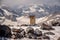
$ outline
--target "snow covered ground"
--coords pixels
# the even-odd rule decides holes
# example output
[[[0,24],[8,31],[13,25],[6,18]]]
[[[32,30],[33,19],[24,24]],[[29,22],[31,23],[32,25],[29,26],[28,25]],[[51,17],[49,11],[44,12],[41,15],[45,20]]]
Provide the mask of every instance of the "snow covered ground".
[[[46,30],[42,30],[43,33],[50,32],[52,32],[56,35],[48,35],[50,38],[50,40],[57,40],[60,36],[60,26],[56,26],[52,28],[56,29],[54,30],[49,30],[51,31]]]
[[[56,35],[46,35],[50,37],[50,40],[57,40],[60,36],[60,26],[51,26],[56,30],[49,30],[51,31],[45,30],[40,29],[40,27],[36,27],[32,26],[32,28],[37,29],[39,29],[43,32],[41,33],[52,32]],[[34,39],[23,38],[23,39],[20,40],[40,40],[38,39]],[[19,27],[22,28],[26,30],[27,27],[30,27],[28,26],[26,27],[22,26],[24,27]],[[44,39],[43,39],[41,40],[46,40]],[[19,39],[18,38],[18,40],[19,40]]]
[[[53,35],[50,35],[51,39],[52,40],[57,40],[60,36],[60,26],[56,26],[55,28],[54,26],[55,30],[50,31],[56,34],[52,36]]]
[[[37,27],[33,26],[31,27],[35,29],[39,29],[43,32],[41,33],[52,32],[56,35],[46,35],[50,37],[50,40],[57,40],[60,36],[60,26],[51,26],[56,30],[49,30],[51,31],[47,30],[44,30],[40,29],[40,27],[35,26]],[[6,38],[0,38],[0,40],[47,40],[45,39],[32,39],[26,38],[18,39]],[[26,30],[27,27],[30,27],[28,26],[26,27],[22,26],[24,27],[19,27],[16,29],[21,28],[22,28]]]

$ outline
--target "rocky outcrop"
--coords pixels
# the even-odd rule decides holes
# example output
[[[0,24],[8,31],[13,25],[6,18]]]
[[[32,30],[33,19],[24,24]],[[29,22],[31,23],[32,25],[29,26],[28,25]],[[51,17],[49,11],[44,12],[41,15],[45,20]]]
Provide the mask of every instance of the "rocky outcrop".
[[[4,25],[0,25],[0,36],[5,37],[11,37],[11,30],[8,26]]]
[[[25,37],[25,33],[24,29],[20,28],[21,29],[13,29],[12,39],[13,38],[24,38]]]
[[[60,22],[52,22],[52,26],[60,26]]]
[[[26,35],[28,38],[39,39],[40,39],[42,35],[42,31],[41,31],[37,29],[34,30],[32,27],[29,27],[25,30],[27,30],[26,33],[27,31]]]
[[[43,34],[47,35],[45,34],[50,35],[55,35],[55,33],[51,32],[47,32]]]
[[[59,38],[56,40],[60,40],[60,36]]]
[[[54,30],[54,28],[51,28],[53,27],[44,23],[42,23],[41,28],[41,29],[46,30]]]
[[[34,29],[32,27],[28,27],[26,30],[26,37],[31,38],[33,38]]]

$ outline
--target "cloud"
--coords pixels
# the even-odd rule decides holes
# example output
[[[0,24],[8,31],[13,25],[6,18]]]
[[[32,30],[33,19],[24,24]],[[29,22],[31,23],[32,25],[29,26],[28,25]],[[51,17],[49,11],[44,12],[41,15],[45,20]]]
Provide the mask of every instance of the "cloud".
[[[58,0],[59,1],[60,3],[60,0]]]
[[[0,6],[2,1],[3,0],[0,0]]]
[[[60,5],[59,2],[60,4],[60,0],[3,0],[2,3],[3,4],[9,6],[14,6],[23,5],[36,4],[41,4],[54,5]]]

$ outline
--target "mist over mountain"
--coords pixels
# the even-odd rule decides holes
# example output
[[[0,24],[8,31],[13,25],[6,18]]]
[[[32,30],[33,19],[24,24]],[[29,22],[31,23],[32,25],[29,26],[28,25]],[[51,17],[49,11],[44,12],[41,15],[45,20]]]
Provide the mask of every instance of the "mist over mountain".
[[[0,17],[6,17],[4,18],[12,21],[17,21],[15,22],[19,21],[16,19],[19,18],[21,19],[22,16],[27,16],[28,19],[30,15],[35,15],[37,19],[38,17],[39,19],[47,16],[48,17],[50,15],[56,14],[56,13],[60,14],[60,13],[57,12],[60,12],[60,6],[56,5],[52,6],[50,6],[43,4],[33,4],[35,5],[24,6],[20,6],[15,9],[5,6],[1,6],[0,11]],[[23,19],[23,18],[22,17],[22,19]]]
[[[60,6],[54,5],[54,6],[42,5],[44,4],[40,5],[34,4],[35,5],[23,6],[19,8],[18,6],[16,9],[14,9],[4,6],[2,6],[1,9],[3,9],[9,12],[10,12],[11,15],[11,13],[17,16],[21,16],[23,13],[23,15],[26,14],[41,14],[38,16],[44,15],[42,16],[49,14],[56,12],[59,12],[60,10]],[[0,9],[1,13],[3,10],[1,11]]]

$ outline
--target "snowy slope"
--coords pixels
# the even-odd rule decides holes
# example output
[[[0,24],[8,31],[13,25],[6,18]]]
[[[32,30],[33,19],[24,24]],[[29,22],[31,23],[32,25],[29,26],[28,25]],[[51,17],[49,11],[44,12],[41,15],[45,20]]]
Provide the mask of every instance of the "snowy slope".
[[[56,15],[52,14],[51,15],[39,18],[36,18],[36,24],[42,23],[46,22],[46,23],[50,24],[50,22],[55,21],[59,21],[60,23],[60,14],[54,14]],[[25,16],[20,16],[22,17],[17,18],[17,22],[24,24],[22,23],[26,24],[29,24],[30,19],[29,18]]]
[[[48,11],[46,11],[45,7],[41,5],[37,5],[36,3],[35,5],[30,5],[29,7],[26,8],[23,8],[23,12],[22,13],[26,15],[28,14],[28,15],[35,15],[37,18],[43,17],[43,16],[49,15],[49,12]],[[47,10],[48,10],[48,9]]]
[[[60,17],[60,13],[57,13],[60,11],[60,7],[58,6],[52,6],[54,7],[50,6],[41,4],[42,5],[33,4],[35,5],[31,5],[22,7],[18,8],[20,7],[16,8],[16,11],[15,8],[13,12],[12,9],[10,9],[6,7],[7,8],[2,7],[1,10],[2,8],[2,12],[0,9],[0,15],[4,15],[2,16],[5,17],[6,20],[10,21],[14,22],[15,19],[16,21],[15,22],[19,24],[24,24],[22,23],[26,24],[29,24],[30,19],[29,21],[29,15],[35,15],[36,19],[36,22],[37,24],[42,22],[46,22],[50,23],[48,22],[56,19],[56,16],[58,20]],[[8,9],[9,9],[9,10],[8,11]],[[55,11],[55,9],[56,9],[56,10]],[[19,13],[19,11],[20,11],[20,12]],[[6,23],[6,22],[5,21],[5,23]],[[10,23],[11,23],[12,22],[10,22]]]
[[[8,21],[10,21],[11,20],[12,22],[14,21],[12,21],[13,19],[16,20],[16,19],[14,19],[14,16],[15,14],[12,13],[12,12],[9,12],[8,10],[2,8],[0,8],[0,22],[2,24],[3,23],[6,24],[7,23],[8,24]],[[17,15],[16,15],[17,16]],[[6,22],[7,21],[7,22]],[[5,23],[4,23],[5,22]]]
[[[21,24],[29,24],[30,20],[29,18],[25,16],[20,16],[22,17],[16,18],[18,23]]]

